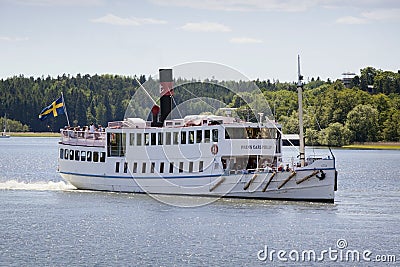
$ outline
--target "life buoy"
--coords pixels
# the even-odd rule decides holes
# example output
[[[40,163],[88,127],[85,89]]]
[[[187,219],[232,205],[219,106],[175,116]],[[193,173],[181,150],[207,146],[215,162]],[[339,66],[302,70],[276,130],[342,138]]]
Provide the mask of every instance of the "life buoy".
[[[215,155],[218,153],[218,146],[215,144],[213,144],[211,148],[211,152],[214,156]]]

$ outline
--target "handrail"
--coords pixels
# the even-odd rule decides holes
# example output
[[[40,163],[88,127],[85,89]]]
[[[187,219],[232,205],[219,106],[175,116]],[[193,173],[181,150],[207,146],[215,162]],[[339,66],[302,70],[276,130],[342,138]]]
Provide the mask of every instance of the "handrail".
[[[61,143],[71,145],[87,146],[91,146],[104,147],[106,142],[106,133],[97,131],[93,132],[86,131],[66,130],[61,130]]]

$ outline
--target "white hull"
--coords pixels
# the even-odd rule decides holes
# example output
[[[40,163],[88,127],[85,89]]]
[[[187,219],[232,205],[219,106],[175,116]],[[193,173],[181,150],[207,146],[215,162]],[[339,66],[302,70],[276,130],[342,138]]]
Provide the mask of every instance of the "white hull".
[[[314,173],[315,169],[305,169],[303,170],[297,169],[295,176],[290,172],[277,172],[276,174],[265,172],[246,174],[225,175],[219,176],[187,177],[175,178],[151,177],[138,177],[136,178],[127,176],[123,177],[82,174],[61,172],[63,178],[79,189],[120,192],[127,192],[157,194],[220,197],[230,197],[247,198],[270,199],[295,200],[330,202],[334,202],[335,173],[335,169],[324,169],[325,177],[321,181],[319,173],[298,184],[301,179]],[[291,179],[284,184],[283,183],[292,175]],[[274,176],[270,182],[272,174]]]

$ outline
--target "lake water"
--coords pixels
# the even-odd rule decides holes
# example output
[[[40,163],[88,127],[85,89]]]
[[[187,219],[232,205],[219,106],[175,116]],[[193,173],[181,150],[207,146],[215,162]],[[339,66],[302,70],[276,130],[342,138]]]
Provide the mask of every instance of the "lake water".
[[[63,182],[57,173],[57,138],[20,138],[0,139],[0,266],[212,266],[315,266],[400,266],[400,151],[346,150],[334,149],[339,173],[335,204],[257,200],[222,199],[205,206],[193,208],[179,208],[160,203],[147,195],[80,191]],[[327,153],[326,149],[308,148],[308,152]],[[310,251],[315,251],[315,259]]]

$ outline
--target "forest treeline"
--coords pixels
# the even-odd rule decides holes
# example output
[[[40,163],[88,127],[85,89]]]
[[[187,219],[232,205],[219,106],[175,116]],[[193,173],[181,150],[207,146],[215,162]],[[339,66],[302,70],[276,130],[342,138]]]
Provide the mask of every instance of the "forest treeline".
[[[360,75],[354,76],[346,88],[340,80],[334,82],[312,78],[304,87],[305,133],[307,144],[339,146],[355,142],[386,141],[400,141],[400,73],[378,70],[371,66],[360,70]],[[56,78],[48,77],[37,78],[18,76],[0,80],[0,116],[6,114],[9,119],[8,126],[11,131],[57,131],[66,125],[66,116],[61,116],[43,121],[38,120],[38,115],[42,109],[58,98],[63,92],[71,125],[82,126],[92,123],[106,125],[108,121],[123,119],[132,97],[140,90],[138,81],[142,84],[153,80],[142,75],[136,78],[116,75],[82,75],[70,76],[65,74]],[[263,81],[257,80],[252,83],[239,81],[219,83],[211,80],[208,85],[187,81],[189,85],[185,85],[186,80],[177,82],[184,85],[176,87],[176,104],[182,103],[202,91],[202,97],[217,100],[239,109],[238,114],[246,118],[246,102],[226,88],[232,88],[236,91],[256,85],[260,88],[271,109],[271,114],[282,124],[284,133],[297,133],[297,100],[296,83],[283,83],[269,80]],[[195,101],[188,108],[188,112],[197,110],[193,106],[201,105]],[[3,118],[0,118],[0,129],[4,126]],[[256,119],[254,114],[250,119]]]

